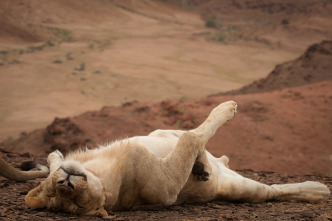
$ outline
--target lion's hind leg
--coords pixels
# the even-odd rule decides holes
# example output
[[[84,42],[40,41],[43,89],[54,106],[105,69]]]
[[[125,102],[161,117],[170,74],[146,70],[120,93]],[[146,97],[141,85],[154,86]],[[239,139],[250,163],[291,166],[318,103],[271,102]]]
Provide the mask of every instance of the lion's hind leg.
[[[318,202],[328,198],[330,194],[330,192],[329,188],[325,185],[321,183],[312,181],[306,181],[306,182],[290,184],[276,184],[271,186],[279,192],[275,198],[277,200],[287,200],[285,201],[294,200],[305,201],[314,202]]]
[[[291,201],[296,200],[303,201],[316,202],[321,201],[329,197],[330,191],[327,186],[318,182],[309,181],[301,183],[287,184],[275,184],[270,186],[244,177],[229,169],[225,167],[224,176],[221,177],[219,191],[219,198],[224,199],[237,201],[256,202],[262,202],[268,200],[272,200]]]
[[[277,190],[276,190],[270,186],[266,185],[250,179],[243,177],[235,172],[227,168],[225,170],[221,177],[219,177],[220,181],[219,191],[218,198],[225,200],[235,201],[254,202],[262,202],[266,200],[273,199],[277,194]]]

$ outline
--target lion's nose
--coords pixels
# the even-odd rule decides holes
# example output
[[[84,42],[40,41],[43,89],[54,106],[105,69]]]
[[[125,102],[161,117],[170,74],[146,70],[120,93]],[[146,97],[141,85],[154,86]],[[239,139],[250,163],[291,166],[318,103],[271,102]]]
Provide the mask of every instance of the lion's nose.
[[[74,187],[69,180],[69,176],[68,175],[67,179],[62,180],[57,183],[59,185],[57,186],[65,187],[69,189],[74,190]]]

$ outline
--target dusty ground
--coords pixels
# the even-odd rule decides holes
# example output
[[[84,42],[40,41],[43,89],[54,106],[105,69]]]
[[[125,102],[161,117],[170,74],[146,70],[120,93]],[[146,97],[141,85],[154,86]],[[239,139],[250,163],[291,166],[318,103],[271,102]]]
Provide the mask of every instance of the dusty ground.
[[[217,220],[332,220],[332,200],[331,196],[328,200],[321,203],[313,204],[302,202],[267,202],[258,204],[244,203],[237,203],[223,202],[219,201],[202,204],[173,206],[169,207],[155,206],[147,206],[137,207],[130,211],[115,211],[105,218],[107,220],[210,220],[208,221]],[[24,182],[17,182],[5,180],[0,178],[0,220],[103,220],[102,218],[83,216],[77,216],[64,213],[57,213],[48,211],[44,209],[34,210],[28,209],[24,202],[24,197],[29,190],[37,186],[42,179]],[[291,182],[300,182],[308,180],[314,180],[325,183],[331,190],[332,186],[332,178],[321,175],[310,175],[292,176],[282,175],[271,172],[255,172],[251,170],[240,170],[238,172],[245,176],[267,184]],[[45,164],[45,159],[27,154],[4,153],[0,150],[0,156],[9,162],[17,166],[23,161],[33,159]]]
[[[0,19],[1,27],[0,40],[0,140],[13,139],[34,129],[44,127],[51,123],[54,117],[63,117],[76,115],[89,110],[96,110],[108,105],[120,105],[128,101],[160,101],[171,98],[187,98],[198,97],[238,88],[266,75],[278,64],[298,57],[310,45],[332,37],[331,1],[322,0],[318,1],[306,0],[296,4],[275,0],[268,3],[252,0],[234,4],[227,1],[181,1],[183,4],[173,3],[179,1],[114,1],[78,1],[70,2],[63,0],[50,2],[47,6],[41,1],[1,0]],[[205,21],[215,24],[212,28],[206,28]]]

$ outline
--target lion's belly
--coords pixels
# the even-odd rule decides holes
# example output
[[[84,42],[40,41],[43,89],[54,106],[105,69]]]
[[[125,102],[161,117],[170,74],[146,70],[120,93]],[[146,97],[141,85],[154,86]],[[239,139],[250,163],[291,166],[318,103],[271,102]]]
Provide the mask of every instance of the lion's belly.
[[[212,155],[208,153],[208,155],[209,161],[212,167],[212,174],[209,180],[207,181],[199,181],[191,174],[188,179],[187,182],[183,188],[178,196],[177,202],[175,203],[192,203],[205,202],[210,201],[215,199],[218,194],[219,190],[219,185],[220,169],[218,165],[218,163]]]
[[[142,136],[139,136],[135,137],[129,138],[130,141],[134,141],[139,143],[140,145],[145,147],[146,148],[152,153],[159,157],[163,157],[167,156],[170,151],[175,147],[178,140],[178,138],[168,138],[158,137]]]

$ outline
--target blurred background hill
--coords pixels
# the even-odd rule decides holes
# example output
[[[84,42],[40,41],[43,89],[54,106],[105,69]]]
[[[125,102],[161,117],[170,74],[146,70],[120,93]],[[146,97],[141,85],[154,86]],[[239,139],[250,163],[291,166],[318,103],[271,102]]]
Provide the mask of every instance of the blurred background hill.
[[[236,100],[239,105],[238,116],[218,132],[217,136],[207,146],[214,155],[230,155],[232,168],[247,168],[293,173],[320,173],[331,174],[332,95],[331,71],[332,7],[332,2],[328,0],[305,0],[301,1],[269,0],[264,1],[254,0],[239,1],[223,0],[170,0],[166,1],[150,0],[94,0],[54,1],[28,0],[0,0],[0,119],[0,148],[17,152],[47,153],[55,149],[66,151],[85,145],[93,147],[106,141],[138,134],[143,135],[156,128],[182,128],[187,129],[197,126],[216,104],[229,99]]]

